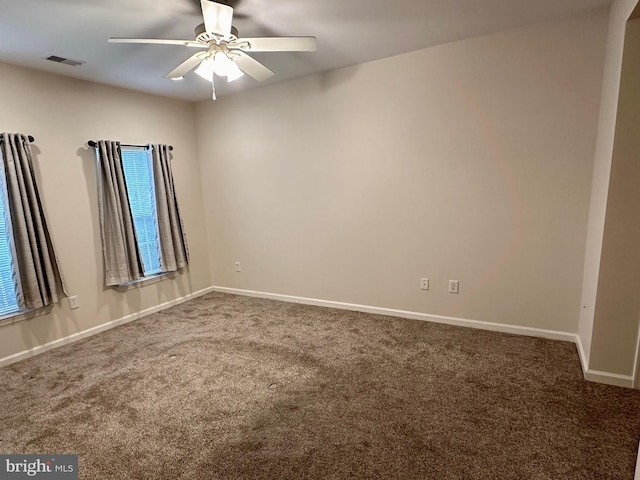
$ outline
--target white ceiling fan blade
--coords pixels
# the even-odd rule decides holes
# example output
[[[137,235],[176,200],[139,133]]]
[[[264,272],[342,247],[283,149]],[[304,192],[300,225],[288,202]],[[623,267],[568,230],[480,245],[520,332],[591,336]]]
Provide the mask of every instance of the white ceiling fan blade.
[[[237,48],[249,52],[265,52],[288,51],[317,51],[317,41],[315,37],[264,37],[262,38],[242,38],[228,46],[231,48]]]
[[[273,76],[274,72],[269,69],[253,58],[241,51],[233,51],[233,59],[240,69],[242,71],[257,80],[261,82]]]
[[[193,69],[202,62],[207,53],[208,52],[198,52],[190,57],[170,72],[166,74],[164,78],[173,79],[182,77]]]
[[[116,43],[139,44],[156,44],[175,45],[179,45],[191,47],[208,48],[207,46],[191,40],[160,39],[151,39],[129,38],[112,37],[108,39],[108,43]]]
[[[233,15],[233,8],[227,5],[225,5],[208,0],[201,0],[201,4],[206,31],[206,32],[219,34],[226,38],[230,35],[231,31]]]

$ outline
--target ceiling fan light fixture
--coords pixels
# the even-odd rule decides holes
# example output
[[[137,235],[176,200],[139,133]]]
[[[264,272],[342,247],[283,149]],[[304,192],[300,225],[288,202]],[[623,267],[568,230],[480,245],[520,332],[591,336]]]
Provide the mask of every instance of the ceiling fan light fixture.
[[[232,62],[232,64],[227,75],[227,79],[228,83],[230,83],[242,77],[244,74],[235,62]]]
[[[225,52],[219,51],[215,53],[213,60],[214,65],[213,70],[215,74],[222,77],[226,77],[230,72],[234,64],[234,63],[228,56]]]
[[[234,81],[243,76],[244,74],[233,60],[226,53],[218,51],[213,57],[203,60],[200,64],[194,71],[200,77],[210,82],[214,79],[214,74],[220,76],[226,76],[228,82]]]
[[[206,59],[201,62],[194,72],[195,73],[202,78],[210,82],[212,81],[214,72],[214,63],[213,59]]]

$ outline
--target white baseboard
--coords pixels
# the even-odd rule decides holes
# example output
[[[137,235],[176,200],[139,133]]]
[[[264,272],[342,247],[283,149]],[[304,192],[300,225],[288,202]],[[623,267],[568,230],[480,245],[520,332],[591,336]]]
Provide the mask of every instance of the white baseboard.
[[[437,323],[515,334],[542,338],[575,342],[576,335],[572,333],[559,331],[511,325],[453,317],[434,315],[417,312],[393,309],[325,300],[246,290],[215,286],[211,290],[219,292],[278,300],[288,302],[327,307],[376,314],[426,321]]]
[[[630,376],[622,375],[609,372],[604,372],[590,369],[587,357],[579,335],[575,335],[575,341],[579,356],[583,372],[584,378],[589,381],[630,388],[634,388],[634,375]]]
[[[583,368],[584,374],[584,378],[589,381],[611,385],[630,388],[634,388],[634,380],[632,376],[629,376],[588,369],[585,372]]]
[[[289,302],[371,313],[466,327],[527,336],[572,342],[576,344],[585,380],[624,387],[633,388],[634,384],[634,377],[589,369],[584,350],[578,335],[574,333],[520,326],[509,325],[461,318],[433,315],[416,312],[377,307],[309,298],[215,286],[211,290],[220,292],[248,296],[271,299]]]
[[[58,347],[83,339],[96,334],[130,322],[146,316],[210,293],[213,289],[210,287],[182,297],[149,308],[91,328],[47,343],[0,359],[0,367],[14,363]]]

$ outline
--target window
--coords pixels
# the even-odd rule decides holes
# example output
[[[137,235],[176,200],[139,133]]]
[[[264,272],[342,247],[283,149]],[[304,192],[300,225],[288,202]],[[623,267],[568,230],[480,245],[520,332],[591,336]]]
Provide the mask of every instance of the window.
[[[17,300],[16,285],[14,280],[15,274],[13,255],[10,247],[12,231],[9,216],[8,206],[6,202],[6,185],[4,179],[4,175],[0,179],[0,315],[6,315],[17,312],[20,310]]]
[[[1,133],[0,139],[0,316],[15,317],[16,315],[43,308],[58,302],[66,293],[49,233],[33,173],[30,143],[34,138],[23,134]]]
[[[88,143],[96,148],[100,226],[103,245],[104,271],[105,286],[129,288],[166,278],[168,272],[175,272],[187,266],[189,258],[185,235],[178,209],[170,163],[170,146],[161,144],[145,146],[123,145],[118,141],[102,140]]]
[[[144,276],[157,274],[162,272],[160,257],[158,226],[157,220],[153,171],[150,152],[149,148],[122,147],[122,161],[129,201],[131,208],[138,245],[143,264]]]

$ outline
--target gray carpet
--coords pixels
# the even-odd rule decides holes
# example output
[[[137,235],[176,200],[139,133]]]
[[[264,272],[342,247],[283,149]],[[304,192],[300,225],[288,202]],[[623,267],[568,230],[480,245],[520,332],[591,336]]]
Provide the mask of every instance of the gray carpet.
[[[214,293],[84,340],[0,369],[0,453],[78,453],[81,479],[624,479],[632,479],[640,431],[640,392],[583,381],[574,344],[353,312]]]

